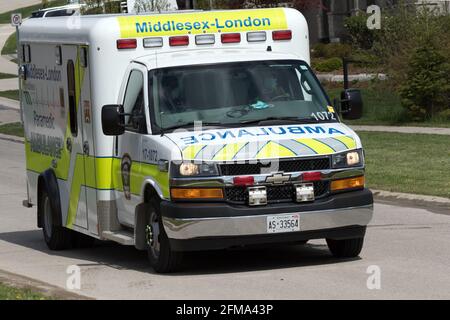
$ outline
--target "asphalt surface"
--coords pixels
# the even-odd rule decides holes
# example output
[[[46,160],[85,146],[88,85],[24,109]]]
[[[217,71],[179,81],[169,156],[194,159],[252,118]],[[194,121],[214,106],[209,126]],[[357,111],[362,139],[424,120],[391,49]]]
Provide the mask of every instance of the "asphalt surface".
[[[323,240],[314,241],[304,246],[287,247],[279,246],[264,248],[191,254],[188,258],[185,272],[171,275],[158,275],[153,273],[148,266],[145,253],[111,243],[100,243],[93,248],[56,252],[49,251],[44,243],[41,231],[36,228],[35,208],[30,209],[22,208],[21,203],[26,196],[23,144],[0,140],[0,270],[11,272],[64,288],[67,280],[67,266],[78,265],[81,269],[81,289],[74,292],[85,296],[104,299],[327,299],[389,299],[450,298],[450,216],[448,212],[432,212],[427,210],[377,203],[374,220],[368,229],[365,246],[360,258],[340,261],[331,257]],[[367,268],[372,265],[379,266],[381,273],[381,290],[368,290],[367,285]]]

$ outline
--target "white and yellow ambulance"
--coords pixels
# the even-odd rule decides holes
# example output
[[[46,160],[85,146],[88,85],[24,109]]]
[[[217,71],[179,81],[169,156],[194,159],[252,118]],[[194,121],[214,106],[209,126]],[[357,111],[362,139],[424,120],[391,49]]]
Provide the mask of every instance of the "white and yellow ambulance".
[[[23,205],[37,207],[37,222],[50,249],[59,250],[92,243],[94,239],[113,241],[148,251],[151,265],[158,272],[171,272],[179,266],[183,253],[189,251],[219,249],[271,243],[303,243],[311,239],[326,239],[331,252],[338,257],[356,257],[361,251],[366,228],[372,217],[373,201],[371,192],[365,187],[364,154],[359,137],[340,120],[341,115],[350,119],[361,117],[361,96],[357,90],[345,90],[339,105],[332,105],[310,67],[309,37],[307,24],[302,14],[292,9],[277,8],[273,9],[170,13],[166,14],[81,16],[28,19],[20,28],[20,53],[21,100],[26,140],[26,165],[28,196]]]

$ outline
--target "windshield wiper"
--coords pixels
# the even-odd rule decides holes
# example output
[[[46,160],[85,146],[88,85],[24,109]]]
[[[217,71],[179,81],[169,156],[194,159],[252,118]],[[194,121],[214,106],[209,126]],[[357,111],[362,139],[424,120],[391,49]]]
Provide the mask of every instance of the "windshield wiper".
[[[271,123],[274,122],[279,122],[300,123],[315,123],[319,122],[319,121],[313,118],[308,118],[288,117],[269,117],[267,118],[255,120],[251,120],[241,121],[240,124],[245,124],[243,125],[250,124],[260,124],[258,125],[264,124],[267,122]]]
[[[189,128],[193,127],[197,124],[195,122],[191,122],[189,123],[185,123],[168,127],[162,129],[165,131],[176,130],[176,129]],[[206,127],[223,126],[223,124],[219,122],[201,122],[201,128]]]

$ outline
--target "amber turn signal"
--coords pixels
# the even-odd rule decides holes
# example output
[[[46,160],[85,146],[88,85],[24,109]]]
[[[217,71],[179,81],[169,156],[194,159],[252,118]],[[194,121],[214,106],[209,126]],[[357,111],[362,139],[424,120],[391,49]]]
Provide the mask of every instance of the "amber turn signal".
[[[360,176],[360,177],[337,180],[331,182],[331,191],[339,191],[349,189],[359,188],[363,188],[365,184],[365,178],[364,176]]]
[[[223,199],[223,192],[221,188],[175,188],[171,189],[171,199],[179,200],[183,200],[204,199]]]

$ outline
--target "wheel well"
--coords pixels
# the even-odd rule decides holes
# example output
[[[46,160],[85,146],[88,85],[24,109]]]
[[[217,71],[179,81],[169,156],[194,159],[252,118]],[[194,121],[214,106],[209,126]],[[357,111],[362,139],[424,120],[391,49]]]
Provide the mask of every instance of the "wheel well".
[[[155,189],[151,184],[147,184],[145,188],[144,195],[144,203],[150,203],[153,199],[157,199],[159,201],[161,200],[159,196],[159,195]]]

